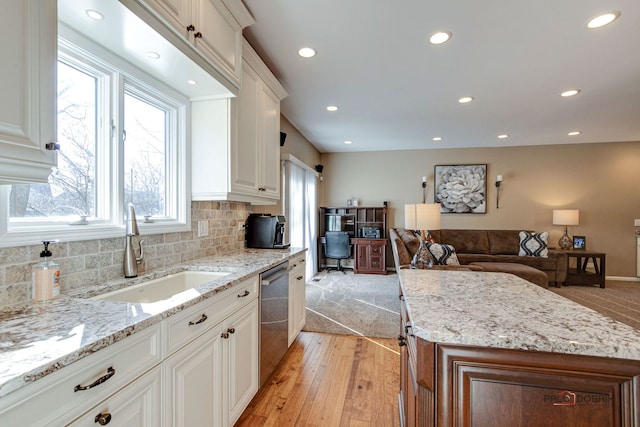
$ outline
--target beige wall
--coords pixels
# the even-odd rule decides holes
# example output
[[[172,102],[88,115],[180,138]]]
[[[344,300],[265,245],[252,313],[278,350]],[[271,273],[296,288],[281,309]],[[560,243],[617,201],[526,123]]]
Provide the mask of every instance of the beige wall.
[[[320,184],[320,206],[345,206],[347,198],[358,197],[361,206],[381,205],[384,200],[389,202],[388,227],[402,227],[404,220],[404,204],[422,202],[421,177],[428,176],[428,191],[427,202],[433,202],[433,174],[435,165],[450,164],[487,164],[488,179],[487,214],[448,214],[442,216],[442,228],[483,229],[528,229],[550,232],[550,244],[556,246],[563,227],[552,225],[552,210],[560,208],[580,209],[580,225],[569,228],[569,235],[586,235],[588,249],[607,252],[607,276],[636,277],[636,245],[633,222],[634,218],[640,218],[640,142],[624,143],[587,144],[497,148],[451,149],[322,154],[321,161],[325,166],[324,179]],[[495,178],[499,174],[504,176],[500,197],[500,208],[496,210],[496,195]]]

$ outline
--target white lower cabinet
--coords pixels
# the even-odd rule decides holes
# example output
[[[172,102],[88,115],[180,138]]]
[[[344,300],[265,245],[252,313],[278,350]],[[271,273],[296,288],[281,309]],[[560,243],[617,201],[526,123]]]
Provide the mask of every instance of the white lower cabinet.
[[[288,313],[289,317],[288,334],[288,345],[291,345],[306,323],[306,278],[305,255],[304,253],[294,258],[290,261],[289,287],[289,308]]]
[[[178,427],[199,426],[232,426],[258,390],[258,299],[253,299],[250,303],[227,318],[213,326],[197,339],[186,345],[164,361],[163,367],[165,382],[165,424]]]
[[[180,427],[233,426],[259,388],[259,279],[255,276],[216,295],[116,343],[0,398],[0,426],[92,426],[99,425],[145,427]]]
[[[103,425],[116,426],[157,427],[162,425],[161,384],[161,368],[156,367],[95,407],[69,425],[74,427]]]

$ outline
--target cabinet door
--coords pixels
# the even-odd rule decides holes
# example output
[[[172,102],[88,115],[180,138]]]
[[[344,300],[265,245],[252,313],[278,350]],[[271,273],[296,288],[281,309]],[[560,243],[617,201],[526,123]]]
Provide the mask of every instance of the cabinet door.
[[[240,78],[242,47],[242,28],[220,0],[195,0],[193,18],[195,29],[195,34],[199,33],[199,37],[193,38],[197,48],[213,61],[224,74],[238,87]]]
[[[223,361],[222,350],[223,340],[221,336],[223,324],[219,324],[203,335],[177,352],[163,362],[165,397],[165,414],[164,418],[167,425],[182,427],[198,426],[202,427],[223,425],[222,389],[223,385],[222,373],[221,369]]]
[[[242,70],[242,85],[236,101],[237,110],[236,133],[236,143],[231,145],[231,180],[232,192],[247,195],[257,195],[258,179],[258,133],[257,122],[258,88],[260,84],[260,78],[252,68],[245,64]]]
[[[0,69],[0,158],[0,184],[36,182],[46,182],[57,159],[55,151],[46,150],[46,144],[56,140],[56,69],[57,47],[57,4],[55,0],[12,0],[3,2],[0,17],[0,49],[2,53],[3,65]]]
[[[370,262],[370,245],[368,244],[356,243],[356,261],[355,272],[358,273],[362,271],[369,271],[370,269],[369,260]]]
[[[73,427],[103,425],[107,423],[111,426],[123,426],[156,427],[161,425],[161,373],[160,368],[156,367],[100,404],[95,407],[69,425]]]
[[[262,154],[259,163],[261,169],[259,186],[263,197],[279,200],[280,194],[280,150],[279,146],[280,134],[280,100],[266,85],[262,84],[260,93],[261,99],[259,103],[260,110],[258,114],[261,123],[260,128],[259,141],[261,141]]]
[[[226,321],[228,336],[228,367],[223,368],[228,371],[228,388],[224,389],[224,397],[228,397],[228,402],[223,403],[223,408],[228,408],[229,420],[225,425],[233,425],[240,416],[258,390],[259,386],[259,311],[258,300],[256,299],[232,316]]]
[[[192,4],[193,0],[138,0],[145,4],[164,20],[179,34],[188,37],[191,32],[187,30],[187,27],[194,24],[191,19],[192,13]]]

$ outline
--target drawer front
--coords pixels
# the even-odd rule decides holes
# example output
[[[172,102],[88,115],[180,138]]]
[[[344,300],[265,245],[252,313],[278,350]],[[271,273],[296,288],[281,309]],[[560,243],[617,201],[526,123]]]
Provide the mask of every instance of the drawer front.
[[[99,351],[35,382],[3,398],[2,406],[12,401],[16,404],[0,411],[1,424],[9,426],[54,425],[66,424],[138,377],[161,361],[160,325],[155,325]]]
[[[178,314],[167,319],[163,322],[164,332],[164,356],[171,354],[189,342],[203,334],[230,314],[258,297],[259,285],[259,278],[255,276],[243,282]]]
[[[95,407],[69,425],[75,427],[85,426],[90,427],[100,425],[150,427],[156,427],[161,425],[161,410],[162,406],[161,395],[161,372],[158,366]]]

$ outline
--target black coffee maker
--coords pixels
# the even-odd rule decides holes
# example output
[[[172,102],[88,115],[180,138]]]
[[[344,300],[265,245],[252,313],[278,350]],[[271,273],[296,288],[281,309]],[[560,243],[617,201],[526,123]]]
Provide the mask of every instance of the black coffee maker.
[[[247,248],[255,248],[276,249],[289,247],[289,243],[284,243],[284,239],[285,225],[286,221],[284,215],[273,216],[269,214],[250,214],[246,223],[246,236]]]

